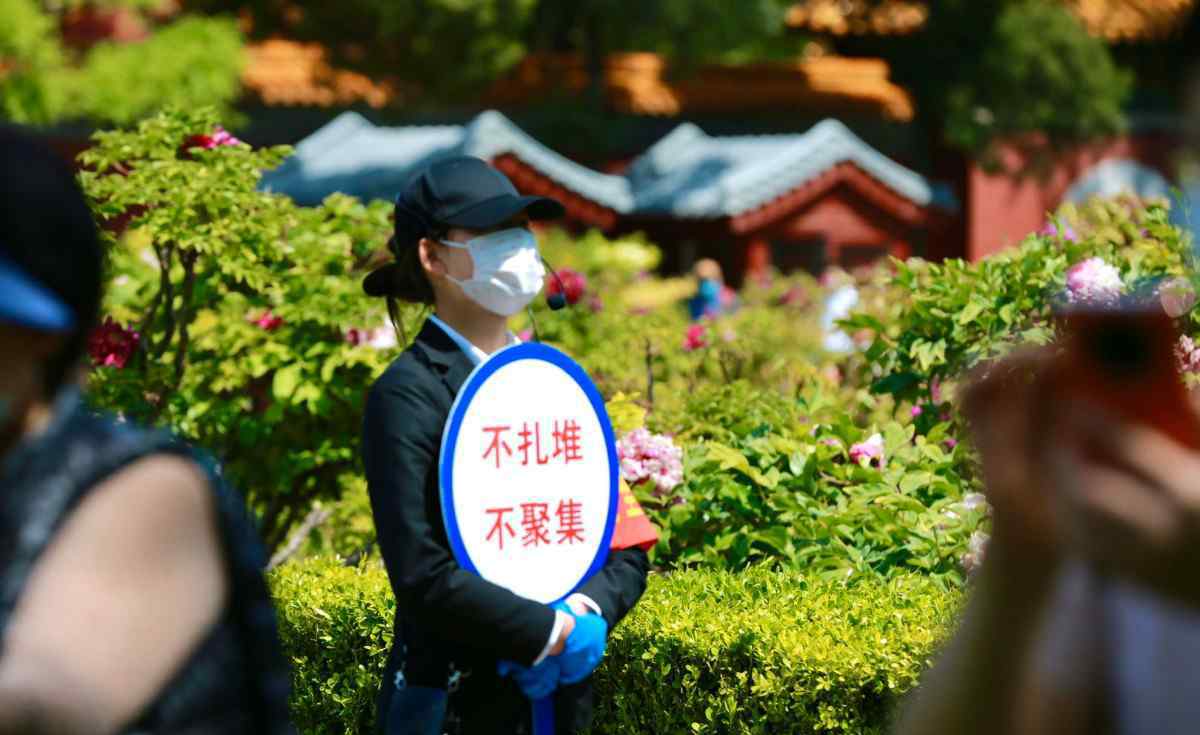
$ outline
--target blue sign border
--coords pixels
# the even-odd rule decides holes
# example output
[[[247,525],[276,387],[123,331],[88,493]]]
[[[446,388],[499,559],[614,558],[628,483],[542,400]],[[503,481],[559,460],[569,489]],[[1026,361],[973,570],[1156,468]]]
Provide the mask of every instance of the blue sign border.
[[[601,569],[607,561],[619,507],[619,463],[617,458],[615,434],[606,410],[602,396],[583,368],[561,351],[539,343],[525,343],[504,348],[477,366],[465,382],[454,402],[444,431],[439,460],[439,485],[443,519],[452,551],[460,566],[478,575],[478,569],[466,550],[455,515],[452,464],[461,426],[470,403],[486,381],[501,368],[521,360],[537,360],[550,363],[566,372],[584,392],[598,418],[603,431],[609,461],[610,507],[603,536],[596,556],[586,572],[560,600],[571,594]]]

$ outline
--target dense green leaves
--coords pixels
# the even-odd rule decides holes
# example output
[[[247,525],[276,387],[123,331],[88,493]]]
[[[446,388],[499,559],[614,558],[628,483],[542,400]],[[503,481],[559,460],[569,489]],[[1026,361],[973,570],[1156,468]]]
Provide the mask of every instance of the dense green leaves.
[[[596,673],[596,732],[617,734],[668,733],[883,733],[895,702],[915,684],[938,643],[945,637],[961,605],[961,594],[914,577],[849,585],[808,574],[782,573],[754,568],[738,573],[695,571],[651,576],[646,596],[610,638],[605,661]],[[394,606],[383,571],[376,565],[351,569],[326,559],[286,565],[272,575],[272,589],[279,608],[284,645],[294,666],[293,718],[302,733],[369,733],[376,693],[390,643]]]
[[[111,242],[109,313],[144,334],[143,349],[127,368],[101,367],[92,372],[92,392],[99,403],[137,419],[167,424],[220,457],[234,483],[247,492],[269,546],[277,546],[314,502],[339,498],[344,485],[358,480],[357,452],[363,392],[396,352],[348,340],[350,330],[387,335],[384,306],[361,292],[358,265],[387,239],[388,207],[380,203],[370,206],[336,196],[316,208],[300,208],[284,197],[255,190],[260,171],[278,164],[285,149],[254,151],[242,144],[206,149],[185,144],[192,136],[212,134],[216,118],[211,110],[157,116],[132,131],[101,133],[83,159],[92,170],[82,175],[87,194],[100,217],[125,224],[124,234]],[[415,313],[405,310],[410,329]]]
[[[172,104],[187,107],[214,105],[225,109],[240,93],[239,77],[242,66],[241,35],[231,17],[206,18],[186,15],[158,30],[146,41],[122,44],[103,42],[76,58],[63,47],[59,32],[59,15],[47,11],[37,0],[0,0],[0,116],[19,123],[50,124],[62,121],[80,121],[125,125]],[[109,0],[90,4],[99,7],[151,7],[153,0]],[[82,2],[57,3],[61,11]]]

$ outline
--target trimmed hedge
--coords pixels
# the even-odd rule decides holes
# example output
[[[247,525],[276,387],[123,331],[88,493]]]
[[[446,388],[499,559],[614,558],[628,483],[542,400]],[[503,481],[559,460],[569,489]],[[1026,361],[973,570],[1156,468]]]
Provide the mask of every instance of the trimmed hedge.
[[[596,733],[681,735],[695,733],[882,733],[897,697],[913,687],[939,641],[947,634],[961,606],[962,592],[945,590],[928,578],[914,575],[885,581],[865,580],[849,585],[754,567],[741,573],[695,570],[653,576],[643,602],[614,633],[605,663],[597,673]],[[383,570],[374,563],[350,569],[329,558],[288,564],[272,574],[271,581],[280,611],[282,636],[294,666],[293,718],[302,733],[369,733],[376,692],[389,645],[394,605]]]

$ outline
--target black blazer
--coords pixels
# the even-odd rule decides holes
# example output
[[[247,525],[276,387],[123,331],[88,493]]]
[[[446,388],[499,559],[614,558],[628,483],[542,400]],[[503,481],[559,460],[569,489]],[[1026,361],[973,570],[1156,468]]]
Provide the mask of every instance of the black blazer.
[[[501,680],[495,675],[496,661],[505,659],[529,666],[546,647],[556,616],[548,606],[522,598],[465,570],[453,558],[443,523],[440,502],[438,462],[443,429],[456,395],[475,364],[440,327],[428,320],[412,345],[379,378],[369,392],[364,420],[363,457],[379,545],[397,603],[395,641],[381,693],[382,720],[398,668],[409,685],[452,689],[451,706],[464,720],[463,734],[516,732],[504,713],[523,718],[529,707],[510,679]],[[599,604],[611,630],[637,602],[645,588],[649,563],[645,551],[632,549],[611,553],[605,567],[578,590]],[[589,686],[559,690],[559,720],[570,719],[558,731],[568,733],[590,721],[590,690]],[[470,726],[474,710],[481,716]]]

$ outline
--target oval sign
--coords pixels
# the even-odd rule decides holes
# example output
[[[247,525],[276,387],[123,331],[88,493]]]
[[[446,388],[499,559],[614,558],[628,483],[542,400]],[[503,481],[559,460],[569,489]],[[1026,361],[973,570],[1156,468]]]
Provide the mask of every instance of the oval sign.
[[[443,518],[453,553],[462,567],[525,598],[548,604],[564,599],[606,563],[618,507],[619,467],[613,430],[600,393],[582,368],[562,352],[542,344],[530,343],[504,348],[479,365],[463,385],[452,408],[443,437],[440,459],[440,483]]]

